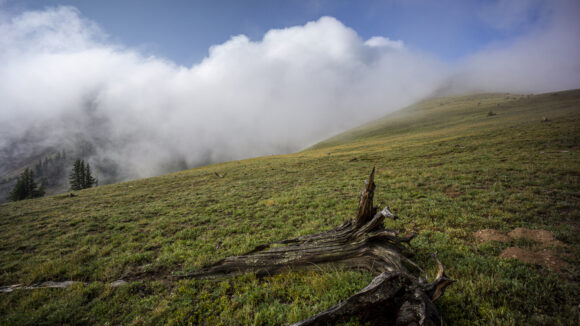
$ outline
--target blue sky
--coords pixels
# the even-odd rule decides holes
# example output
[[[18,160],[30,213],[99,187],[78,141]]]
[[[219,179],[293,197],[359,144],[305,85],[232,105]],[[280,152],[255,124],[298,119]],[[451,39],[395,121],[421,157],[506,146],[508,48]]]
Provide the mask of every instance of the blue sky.
[[[199,1],[176,0],[170,1],[150,0],[6,0],[4,6],[13,13],[29,10],[41,10],[50,6],[68,5],[76,7],[84,17],[97,23],[109,37],[110,41],[137,49],[142,52],[166,58],[180,65],[191,66],[207,56],[209,46],[226,42],[231,36],[243,34],[254,40],[260,40],[268,30],[300,25],[316,20],[322,16],[333,16],[366,39],[377,35],[403,41],[407,47],[429,53],[446,62],[454,62],[498,42],[508,42],[535,28],[542,28],[538,13],[544,8],[541,1],[512,1],[509,10],[501,9],[508,1],[392,0],[376,1],[328,0],[306,1],[291,0]],[[498,27],[493,21],[503,20],[511,21]]]

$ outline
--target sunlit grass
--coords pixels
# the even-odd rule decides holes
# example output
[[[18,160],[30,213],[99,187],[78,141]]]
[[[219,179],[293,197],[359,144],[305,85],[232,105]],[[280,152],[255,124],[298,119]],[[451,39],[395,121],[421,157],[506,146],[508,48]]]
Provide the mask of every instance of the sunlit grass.
[[[171,272],[185,273],[223,258],[248,251],[257,245],[329,229],[354,216],[359,192],[372,166],[377,167],[375,204],[389,205],[400,218],[388,227],[421,234],[412,243],[417,253],[414,259],[434,276],[435,267],[429,253],[437,250],[451,277],[458,280],[436,304],[450,324],[577,324],[579,320],[578,271],[580,241],[578,231],[580,91],[530,97],[501,94],[480,95],[430,100],[391,115],[366,127],[340,135],[303,152],[218,164],[164,176],[79,191],[74,198],[63,195],[0,205],[0,284],[33,283],[49,280],[80,280],[88,283],[67,290],[53,289],[0,293],[0,316],[2,323],[23,325],[54,324],[279,324],[301,320],[334,305],[365,286],[373,277],[367,273],[324,268],[308,272],[293,272],[257,280],[252,274],[221,281],[193,280],[171,281]],[[476,243],[473,232],[487,227],[506,231],[522,226],[551,230],[567,246],[559,251],[571,267],[562,275],[537,266],[497,258],[508,243]],[[119,278],[132,281],[127,285],[114,289],[106,284]],[[521,241],[513,244],[530,247],[534,244]],[[540,122],[545,115],[551,122]]]

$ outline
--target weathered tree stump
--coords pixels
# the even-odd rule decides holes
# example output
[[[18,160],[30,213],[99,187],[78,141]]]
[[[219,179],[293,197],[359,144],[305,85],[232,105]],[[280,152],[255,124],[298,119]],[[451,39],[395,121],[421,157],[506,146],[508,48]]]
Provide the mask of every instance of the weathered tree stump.
[[[385,229],[383,225],[384,218],[397,219],[387,206],[380,211],[373,204],[375,168],[366,182],[360,197],[356,219],[347,221],[337,228],[317,234],[309,235],[260,246],[243,255],[228,257],[211,265],[192,273],[180,276],[178,278],[218,278],[232,276],[248,272],[252,272],[259,276],[271,275],[291,270],[308,269],[318,266],[330,264],[351,269],[363,269],[379,275],[366,287],[340,304],[294,325],[326,325],[356,317],[363,321],[369,321],[378,325],[441,325],[443,321],[433,302],[443,294],[446,287],[454,281],[445,276],[443,266],[434,253],[439,269],[436,279],[430,283],[425,279],[414,274],[424,271],[410,259],[411,251],[402,244],[408,244],[416,235],[399,236],[397,231]]]

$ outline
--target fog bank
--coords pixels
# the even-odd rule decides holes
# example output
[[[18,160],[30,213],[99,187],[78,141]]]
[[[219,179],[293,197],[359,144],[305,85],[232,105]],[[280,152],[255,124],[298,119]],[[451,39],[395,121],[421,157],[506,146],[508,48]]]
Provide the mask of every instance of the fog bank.
[[[14,16],[0,13],[0,154],[23,155],[49,147],[64,149],[86,146],[86,158],[98,166],[115,166],[117,180],[151,176],[208,163],[296,151],[332,135],[432,95],[479,91],[538,92],[580,87],[580,24],[576,22],[579,5],[573,1],[561,1],[544,7],[542,28],[534,29],[514,42],[494,45],[453,64],[443,63],[434,56],[409,49],[402,40],[391,40],[386,35],[363,39],[356,32],[333,17],[324,17],[304,25],[268,31],[261,40],[253,41],[241,34],[212,47],[203,61],[190,67],[179,66],[163,58],[145,56],[137,51],[109,42],[106,34],[72,7],[52,8],[37,12],[27,12]],[[509,25],[509,19],[502,17],[497,28]]]

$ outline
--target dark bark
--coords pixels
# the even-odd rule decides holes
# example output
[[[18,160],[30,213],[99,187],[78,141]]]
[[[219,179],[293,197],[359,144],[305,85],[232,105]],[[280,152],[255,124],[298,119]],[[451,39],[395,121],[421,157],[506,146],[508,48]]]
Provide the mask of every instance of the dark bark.
[[[344,222],[341,226],[324,232],[281,241],[272,244],[259,246],[244,255],[228,257],[196,272],[181,276],[177,278],[218,278],[232,276],[248,272],[252,272],[259,276],[271,275],[291,270],[309,269],[318,266],[330,264],[351,269],[363,269],[379,275],[365,288],[342,303],[295,325],[325,325],[356,317],[363,321],[369,321],[378,325],[438,325],[442,323],[442,319],[433,303],[453,281],[444,275],[443,266],[435,255],[439,271],[435,280],[431,283],[409,271],[423,271],[410,259],[411,251],[403,244],[408,244],[416,235],[399,236],[398,232],[383,228],[384,218],[397,219],[387,206],[381,212],[373,205],[375,168],[374,167],[361,193],[356,219]]]
[[[438,275],[432,283],[428,283],[426,280],[401,271],[385,272],[374,278],[368,286],[343,302],[310,318],[294,324],[292,326],[329,325],[342,321],[346,321],[353,317],[357,317],[362,321],[370,321],[372,325],[444,325],[443,319],[433,302],[443,294],[446,287],[454,281],[444,275],[443,267],[436,255],[432,255],[437,262],[439,269]]]

